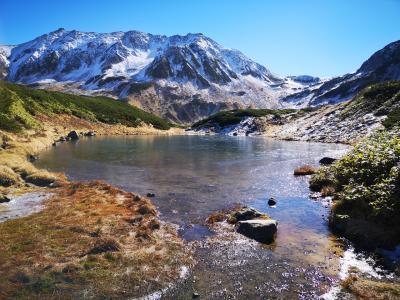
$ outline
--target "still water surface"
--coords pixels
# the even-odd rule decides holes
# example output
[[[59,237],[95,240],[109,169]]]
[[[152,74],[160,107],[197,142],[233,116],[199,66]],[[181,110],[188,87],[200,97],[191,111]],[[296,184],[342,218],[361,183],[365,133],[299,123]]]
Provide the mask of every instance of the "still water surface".
[[[322,204],[309,199],[308,178],[293,176],[293,169],[305,164],[317,165],[318,160],[324,156],[339,157],[349,148],[343,145],[280,141],[259,137],[177,136],[166,137],[154,136],[137,136],[133,137],[100,137],[83,139],[75,143],[65,143],[42,153],[37,165],[51,170],[65,172],[72,180],[101,179],[127,190],[146,195],[149,191],[156,195],[152,200],[159,209],[162,219],[179,225],[181,235],[189,241],[197,241],[200,245],[196,253],[199,262],[185,283],[179,285],[163,297],[174,299],[190,299],[194,290],[204,299],[314,299],[326,292],[337,281],[340,265],[339,260],[333,249],[341,244],[329,232],[326,219],[329,210]],[[205,218],[212,212],[232,206],[236,203],[247,204],[267,213],[279,222],[277,240],[273,245],[265,246],[244,238],[220,240],[214,243],[206,243],[204,238],[212,235],[203,225]],[[268,207],[267,200],[272,196],[278,201],[275,208]]]

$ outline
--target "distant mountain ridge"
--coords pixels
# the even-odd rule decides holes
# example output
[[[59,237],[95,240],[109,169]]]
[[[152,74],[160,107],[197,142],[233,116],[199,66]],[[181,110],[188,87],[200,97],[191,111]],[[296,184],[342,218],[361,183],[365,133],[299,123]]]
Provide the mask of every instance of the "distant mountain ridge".
[[[172,36],[154,35],[136,31],[105,33],[82,32],[60,29],[14,47],[1,47],[0,62],[1,77],[13,82],[29,84],[37,84],[42,87],[60,89],[67,91],[110,94],[120,98],[127,98],[135,104],[147,110],[178,122],[189,122],[206,116],[221,109],[240,107],[280,107],[278,99],[302,89],[307,83],[281,78],[273,74],[265,67],[253,61],[237,50],[227,49],[202,34],[188,34],[184,36]]]
[[[284,97],[282,101],[293,106],[298,106],[302,107],[309,106],[314,106],[324,104],[331,104],[345,101],[350,99],[365,87],[374,83],[378,83],[389,80],[400,80],[400,40],[389,44],[382,49],[374,53],[369,59],[364,62],[358,70],[354,73],[347,74],[327,80],[321,84],[316,86],[310,86],[299,92]]]
[[[323,79],[306,75],[282,77],[275,75],[265,67],[253,61],[237,50],[225,48],[202,33],[172,36],[156,35],[136,31],[105,33],[83,32],[61,28],[30,41],[16,46],[0,46],[0,79],[6,79],[11,82],[28,84],[42,88],[82,94],[105,95],[124,99],[134,105],[172,121],[180,123],[191,123],[206,117],[221,110],[241,108],[271,108],[302,107],[341,102],[349,99],[368,84],[394,79],[400,79],[400,41],[392,43],[375,53],[354,73],[328,79]]]

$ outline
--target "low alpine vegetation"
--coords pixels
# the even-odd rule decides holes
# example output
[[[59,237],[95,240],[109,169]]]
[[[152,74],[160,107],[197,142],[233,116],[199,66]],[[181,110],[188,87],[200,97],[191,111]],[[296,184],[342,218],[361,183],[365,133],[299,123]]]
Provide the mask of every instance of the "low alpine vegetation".
[[[249,108],[247,109],[241,109],[226,111],[222,111],[215,114],[207,118],[195,123],[192,127],[196,128],[209,125],[211,126],[216,124],[220,127],[222,127],[237,124],[245,117],[261,117],[271,115],[275,116],[279,116],[289,114],[297,111],[294,109],[284,109],[280,110],[264,109],[253,109]]]
[[[81,96],[52,91],[38,90],[24,86],[0,81],[0,129],[11,132],[20,132],[24,129],[39,129],[41,124],[36,118],[41,115],[50,116],[57,114],[72,115],[82,119],[94,122],[98,121],[109,124],[120,124],[133,127],[138,127],[142,122],[149,124],[158,129],[169,129],[170,125],[167,121],[121,101],[105,97],[97,97]]]
[[[331,222],[332,226],[354,240],[368,246],[395,244],[400,241],[400,225],[398,221],[400,217],[400,129],[378,132],[361,142],[348,154],[331,166],[320,168],[310,181],[310,188],[317,191],[329,188],[334,196],[335,204],[332,210]]]

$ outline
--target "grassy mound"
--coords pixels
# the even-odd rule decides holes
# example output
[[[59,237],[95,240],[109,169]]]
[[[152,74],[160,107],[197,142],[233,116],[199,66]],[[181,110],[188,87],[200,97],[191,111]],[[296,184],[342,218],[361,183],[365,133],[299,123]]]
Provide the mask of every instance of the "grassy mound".
[[[358,144],[351,152],[331,166],[322,168],[310,179],[310,188],[314,190],[321,190],[326,187],[332,188],[335,201],[330,222],[334,229],[342,232],[354,241],[368,247],[374,247],[378,245],[390,246],[400,242],[400,225],[399,221],[400,215],[400,129],[395,129],[390,131],[383,131],[376,133]]]
[[[105,97],[95,97],[72,95],[59,92],[40,90],[33,89],[22,85],[12,84],[4,81],[0,81],[0,129],[12,132],[19,132],[25,129],[36,128],[40,128],[40,123],[36,120],[35,116],[42,115],[51,116],[55,114],[65,114],[72,115],[90,121],[99,121],[104,123],[113,124],[119,123],[127,126],[136,127],[142,122],[153,125],[156,129],[169,129],[170,125],[167,121],[123,102],[113,99]]]
[[[207,118],[197,122],[191,127],[196,128],[203,126],[212,126],[217,125],[221,127],[237,124],[241,121],[243,117],[261,117],[271,115],[275,116],[279,116],[295,112],[297,111],[294,109],[273,110],[271,109],[252,109],[240,109],[228,111],[222,111],[215,114]]]

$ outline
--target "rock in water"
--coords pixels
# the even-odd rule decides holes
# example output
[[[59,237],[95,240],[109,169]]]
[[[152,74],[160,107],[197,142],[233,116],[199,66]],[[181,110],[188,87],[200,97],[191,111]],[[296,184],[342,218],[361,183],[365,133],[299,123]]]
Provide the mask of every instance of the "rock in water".
[[[272,206],[276,205],[276,201],[272,196],[268,201],[268,205],[271,206]]]
[[[93,137],[91,136],[96,136],[96,133],[93,131],[89,131],[84,134],[86,136]]]
[[[274,220],[256,219],[255,220],[251,220],[239,221],[237,224],[237,232],[242,234],[247,237],[255,240],[259,242],[268,244],[273,242],[276,236],[277,230],[277,221]]]
[[[239,210],[235,212],[234,212],[233,216],[236,220],[237,221],[249,220],[262,216],[263,214],[257,210],[253,208],[248,207],[244,207]]]
[[[149,197],[155,197],[155,194],[150,192],[149,193],[148,192],[146,196]]]
[[[330,165],[334,163],[337,159],[328,157],[324,157],[318,162],[322,165]]]
[[[79,138],[79,136],[77,132],[76,131],[72,131],[68,133],[67,137],[68,137],[72,140],[78,140]]]

